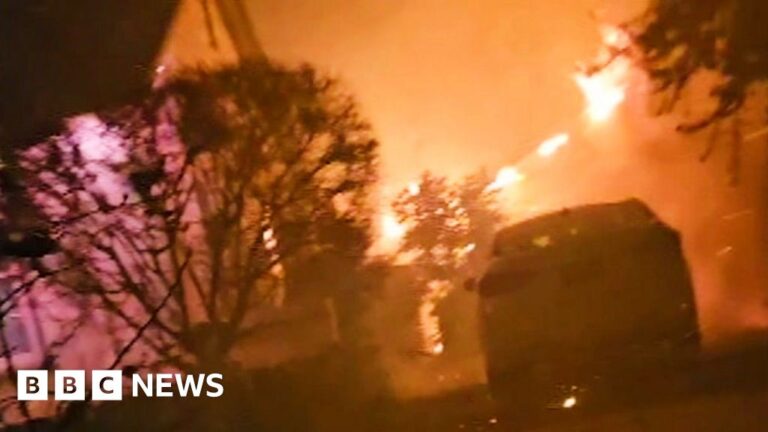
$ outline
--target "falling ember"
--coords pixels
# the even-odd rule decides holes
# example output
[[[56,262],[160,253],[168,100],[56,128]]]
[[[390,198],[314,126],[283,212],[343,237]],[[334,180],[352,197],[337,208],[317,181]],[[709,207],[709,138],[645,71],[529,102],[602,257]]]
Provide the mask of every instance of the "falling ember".
[[[622,31],[614,27],[604,27],[602,30],[603,48],[596,62],[603,66],[593,71],[587,68],[577,73],[574,79],[584,95],[587,105],[586,113],[592,122],[599,123],[607,121],[626,98],[627,82],[631,64],[629,59],[619,53],[628,46],[629,42],[627,35]]]
[[[537,152],[541,157],[550,157],[556,153],[559,149],[567,144],[570,140],[570,136],[566,133],[562,133],[546,140],[538,147]]]
[[[724,257],[728,255],[732,252],[734,248],[731,246],[727,246],[721,249],[716,253],[717,257]]]
[[[443,353],[444,349],[444,344],[441,342],[437,342],[432,348],[432,354],[437,355],[439,355]]]
[[[513,167],[503,167],[498,173],[495,179],[486,189],[488,191],[499,191],[512,184],[520,182],[525,179],[525,175],[520,172],[517,168]]]
[[[476,248],[476,244],[474,243],[470,243],[465,246],[460,248],[459,247],[457,254],[462,257],[467,255],[474,251]]]
[[[577,401],[576,397],[572,396],[564,400],[562,404],[562,408],[566,409],[570,409],[576,406],[577,402]]]

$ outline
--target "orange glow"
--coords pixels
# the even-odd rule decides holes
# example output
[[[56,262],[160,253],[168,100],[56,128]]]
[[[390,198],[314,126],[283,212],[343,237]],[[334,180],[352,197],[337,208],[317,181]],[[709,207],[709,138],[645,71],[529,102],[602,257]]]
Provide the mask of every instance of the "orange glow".
[[[550,157],[556,153],[559,149],[567,144],[570,140],[570,135],[566,133],[562,133],[546,140],[538,147],[537,152],[541,157]]]

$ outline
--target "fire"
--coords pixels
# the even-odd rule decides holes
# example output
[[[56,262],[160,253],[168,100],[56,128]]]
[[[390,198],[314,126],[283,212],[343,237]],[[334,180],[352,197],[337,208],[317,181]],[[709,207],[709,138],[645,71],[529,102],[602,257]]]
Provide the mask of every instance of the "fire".
[[[469,243],[463,247],[458,250],[459,255],[462,256],[468,255],[476,249],[476,244],[474,243]]]
[[[406,227],[398,221],[395,215],[390,212],[387,212],[382,216],[381,221],[381,230],[384,237],[388,239],[395,240],[400,240],[405,235],[406,231]]]
[[[444,351],[444,344],[441,342],[439,342],[433,346],[432,349],[432,354],[435,355],[439,355],[443,353]]]
[[[421,190],[420,184],[414,181],[409,183],[407,189],[409,193],[413,196],[419,195],[419,194]]]
[[[592,121],[597,123],[604,122],[611,118],[613,114],[620,104],[624,102],[626,95],[626,84],[624,83],[626,75],[629,69],[629,60],[617,59],[613,63],[602,70],[593,74],[581,73],[574,78],[583,93],[588,105],[586,113]]]
[[[577,401],[576,397],[572,396],[564,400],[562,404],[562,408],[566,409],[570,409],[576,406],[577,402]]]
[[[277,240],[274,234],[274,230],[271,228],[269,228],[264,231],[263,235],[263,239],[265,244],[265,248],[270,251],[276,249],[277,245]]]
[[[437,305],[448,293],[451,287],[450,283],[446,281],[432,280],[427,284],[426,291],[421,298],[421,302],[418,309],[418,319],[422,345],[422,350],[429,355],[437,356],[443,353],[445,348],[439,318],[436,314]]]
[[[625,100],[628,83],[628,76],[631,65],[629,59],[621,55],[620,51],[626,49],[629,44],[629,37],[621,30],[614,27],[604,27],[601,32],[604,46],[597,60],[597,64],[604,64],[605,66],[595,71],[584,70],[576,74],[574,78],[585,97],[587,104],[586,114],[594,122],[599,123],[607,121]]]
[[[521,182],[525,179],[525,175],[520,172],[517,168],[513,167],[503,167],[498,173],[495,179],[492,183],[488,185],[487,190],[490,191],[496,191],[501,190],[508,186],[512,184]]]
[[[559,149],[567,144],[570,140],[570,135],[566,133],[562,133],[550,138],[546,140],[538,147],[537,152],[541,157],[550,157],[556,153]]]

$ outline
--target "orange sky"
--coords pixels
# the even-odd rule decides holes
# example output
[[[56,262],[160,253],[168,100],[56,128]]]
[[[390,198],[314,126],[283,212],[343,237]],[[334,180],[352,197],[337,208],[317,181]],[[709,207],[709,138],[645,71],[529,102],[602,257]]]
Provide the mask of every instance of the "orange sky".
[[[593,58],[599,47],[599,21],[618,22],[641,13],[644,0],[246,0],[260,41],[269,57],[289,63],[306,61],[340,78],[361,103],[381,142],[383,183],[390,194],[428,168],[440,174],[461,175],[485,165],[492,170],[516,162],[543,140],[561,132],[572,132],[573,140],[559,156],[527,173],[527,181],[508,198],[518,215],[590,202],[638,197],[649,203],[660,216],[682,232],[687,257],[691,264],[704,328],[707,335],[739,329],[768,326],[768,301],[762,271],[768,251],[763,245],[768,207],[765,197],[764,147],[755,143],[745,147],[744,178],[740,187],[729,187],[727,175],[728,153],[723,145],[707,164],[698,162],[706,137],[681,136],[673,131],[683,113],[695,111],[702,103],[689,100],[675,117],[648,117],[648,89],[640,79],[631,90],[626,104],[607,125],[589,130],[584,120],[585,103],[572,78],[576,63]],[[196,0],[186,6],[191,23],[171,40],[175,52],[205,57],[210,48],[196,48],[208,41]],[[218,56],[231,60],[231,48],[225,44]]]
[[[641,0],[555,0],[543,1],[521,0],[329,0],[323,1],[289,0],[248,0],[259,37],[268,55],[287,62],[308,61],[341,78],[358,97],[382,141],[383,174],[389,184],[401,184],[417,175],[422,169],[432,169],[441,173],[462,174],[483,164],[495,169],[505,162],[512,161],[529,149],[519,143],[544,138],[579,116],[583,109],[582,99],[571,78],[576,63],[594,55],[599,38],[596,22],[591,16],[592,11],[611,18],[633,14]]]
[[[599,21],[618,22],[641,13],[646,0],[326,0],[248,0],[260,40],[267,54],[284,62],[308,61],[340,77],[359,99],[382,141],[382,169],[385,187],[400,187],[427,168],[442,174],[460,175],[484,165],[493,170],[516,161],[544,139],[561,132],[575,132],[572,149],[532,174],[509,200],[516,211],[555,209],[563,206],[635,196],[645,200],[666,220],[682,232],[687,256],[691,264],[704,330],[709,340],[743,327],[768,326],[765,289],[756,270],[764,267],[766,249],[758,247],[763,231],[765,206],[761,186],[764,182],[761,147],[750,148],[744,164],[744,184],[737,188],[729,187],[726,171],[728,152],[720,150],[708,164],[699,163],[703,138],[679,136],[673,128],[681,119],[648,117],[648,89],[639,82],[619,115],[601,129],[585,130],[584,101],[572,78],[575,64],[593,58],[599,48]],[[683,112],[698,104],[693,102],[683,106]]]

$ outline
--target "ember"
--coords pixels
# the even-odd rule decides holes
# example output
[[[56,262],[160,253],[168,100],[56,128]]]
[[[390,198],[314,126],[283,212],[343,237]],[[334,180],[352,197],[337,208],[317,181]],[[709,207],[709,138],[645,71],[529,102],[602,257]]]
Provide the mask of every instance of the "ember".
[[[559,149],[567,144],[570,140],[570,136],[566,133],[562,133],[546,140],[538,147],[537,153],[542,157],[550,157],[554,155]]]
[[[576,406],[577,402],[577,400],[574,396],[570,396],[572,397],[569,397],[563,401],[562,406],[565,409],[570,409]]]

